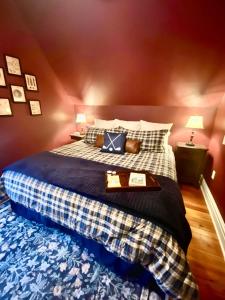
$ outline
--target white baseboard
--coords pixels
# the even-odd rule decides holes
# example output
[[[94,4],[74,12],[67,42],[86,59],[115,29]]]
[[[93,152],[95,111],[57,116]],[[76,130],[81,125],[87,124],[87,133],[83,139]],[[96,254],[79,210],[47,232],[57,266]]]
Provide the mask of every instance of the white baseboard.
[[[200,187],[202,192],[208,209],[213,223],[216,231],[221,248],[224,258],[225,260],[225,224],[219,210],[211,192],[204,178],[203,177],[202,182]]]

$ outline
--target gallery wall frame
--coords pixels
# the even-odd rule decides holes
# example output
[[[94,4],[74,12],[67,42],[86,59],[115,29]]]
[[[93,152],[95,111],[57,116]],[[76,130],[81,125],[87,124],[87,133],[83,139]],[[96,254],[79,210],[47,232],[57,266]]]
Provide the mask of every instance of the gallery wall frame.
[[[4,70],[1,66],[0,69],[0,87],[6,87],[7,86],[5,77]]]
[[[3,54],[5,61],[4,66],[0,66],[0,88],[9,88],[11,93],[12,97],[8,98],[3,95],[0,95],[0,116],[13,116],[12,106],[12,102],[17,103],[27,103],[29,107],[30,113],[33,116],[38,116],[42,115],[42,110],[40,100],[35,99],[27,100],[25,92],[39,92],[36,75],[29,72],[22,72],[20,60],[19,58],[13,55],[7,54]],[[15,77],[13,80],[13,76],[20,76],[24,81],[21,83],[15,83]]]
[[[26,85],[26,89],[30,91],[38,91],[38,87],[37,83],[36,76],[32,74],[28,74],[26,73],[24,74]]]
[[[20,62],[19,58],[13,56],[7,55],[5,55],[5,58],[7,70],[8,74],[13,75],[21,76],[22,74],[20,63]]]
[[[41,105],[39,100],[29,100],[30,114],[33,116],[38,116],[42,115]]]
[[[0,117],[14,116],[13,115],[13,113],[11,107],[10,102],[8,98],[0,98]]]
[[[11,91],[13,102],[20,103],[25,103],[26,101],[25,93],[24,91],[24,87],[22,86],[14,85],[9,86],[11,87]]]

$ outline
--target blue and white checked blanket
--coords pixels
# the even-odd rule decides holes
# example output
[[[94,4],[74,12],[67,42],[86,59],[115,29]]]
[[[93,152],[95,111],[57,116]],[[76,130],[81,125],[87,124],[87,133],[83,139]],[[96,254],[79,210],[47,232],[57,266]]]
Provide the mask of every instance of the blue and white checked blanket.
[[[141,264],[153,274],[158,284],[165,293],[174,298],[181,299],[195,299],[197,296],[197,287],[194,281],[191,273],[184,253],[174,238],[163,229],[149,221],[134,216],[117,209],[88,198],[27,176],[23,174],[11,171],[3,172],[2,181],[2,187],[6,193],[14,202],[18,202],[26,207],[34,210],[51,219],[59,224],[74,230],[85,237],[94,239],[104,245],[107,250],[131,262],[137,262]],[[159,174],[170,177],[175,171],[174,158],[170,147],[166,153],[153,154],[149,153],[141,153],[137,155],[127,154],[123,157],[111,154],[99,154],[99,150],[82,142],[78,142],[54,150],[54,152],[63,155],[76,156],[98,161],[104,160],[104,162],[135,169],[143,169],[151,171],[158,164]]]

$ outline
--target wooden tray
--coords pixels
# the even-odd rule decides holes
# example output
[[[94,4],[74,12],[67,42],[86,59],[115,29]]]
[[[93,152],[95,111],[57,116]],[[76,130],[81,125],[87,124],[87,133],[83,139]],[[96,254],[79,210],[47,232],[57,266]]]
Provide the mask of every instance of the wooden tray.
[[[105,188],[106,192],[110,192],[137,191],[160,190],[161,188],[159,183],[150,172],[144,171],[117,171],[115,175],[119,175],[121,187],[108,187],[107,174],[107,172],[105,172]],[[129,186],[129,177],[131,172],[146,174],[146,186]]]

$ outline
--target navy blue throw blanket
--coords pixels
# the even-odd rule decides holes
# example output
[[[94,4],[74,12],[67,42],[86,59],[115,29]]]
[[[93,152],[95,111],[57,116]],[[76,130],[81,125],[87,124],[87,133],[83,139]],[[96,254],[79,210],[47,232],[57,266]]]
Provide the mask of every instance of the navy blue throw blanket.
[[[166,230],[173,235],[186,253],[191,237],[191,231],[188,223],[185,217],[185,210],[182,197],[177,183],[167,177],[154,175],[161,185],[161,190],[157,191],[120,192],[110,193],[105,192],[105,171],[110,170],[128,170],[124,168],[101,163],[80,158],[67,157],[48,152],[43,152],[18,161],[5,168],[4,171],[9,170],[18,172],[37,179],[74,192],[87,197],[123,210],[136,216],[144,218],[152,221]]]

